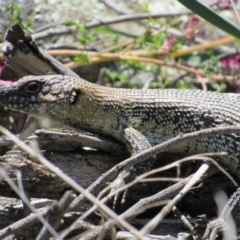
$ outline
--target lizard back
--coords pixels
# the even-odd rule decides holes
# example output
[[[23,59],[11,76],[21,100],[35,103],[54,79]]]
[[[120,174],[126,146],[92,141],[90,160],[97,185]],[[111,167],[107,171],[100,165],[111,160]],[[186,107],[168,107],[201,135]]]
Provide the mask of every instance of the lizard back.
[[[181,133],[186,133],[217,126],[236,125],[240,125],[240,109],[239,105],[240,99],[240,94],[226,94],[211,92],[206,92],[199,90],[179,90],[175,89],[153,90],[117,89],[104,87],[93,84],[81,79],[76,79],[68,76],[52,75],[47,76],[28,76],[9,86],[1,88],[0,93],[0,102],[13,110],[25,112],[41,120],[44,116],[54,121],[80,129],[113,137],[121,141],[126,145],[126,139],[124,133],[125,128],[131,127],[146,137],[146,138],[151,145],[155,145],[176,136]],[[183,147],[176,146],[174,152],[187,154],[224,151],[228,152],[228,156],[219,159],[236,174],[240,177],[240,138],[236,135],[231,134],[223,136],[217,136],[209,138],[204,138],[198,141],[188,143]]]

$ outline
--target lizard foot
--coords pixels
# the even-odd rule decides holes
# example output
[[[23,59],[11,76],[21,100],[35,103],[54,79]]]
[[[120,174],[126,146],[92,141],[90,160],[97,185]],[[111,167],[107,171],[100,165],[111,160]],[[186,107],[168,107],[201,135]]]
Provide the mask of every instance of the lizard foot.
[[[127,189],[122,192],[124,193],[120,192],[117,191],[126,185],[123,179],[117,178],[111,185],[110,187],[111,189],[109,193],[109,195],[112,195],[112,193],[115,193],[113,199],[113,209],[116,209],[116,207],[118,203],[119,201],[122,207],[125,203],[127,192],[128,192]]]
[[[226,239],[237,239],[237,234],[239,237],[240,225],[240,218],[239,214],[240,210],[240,188],[237,189],[237,190],[231,197],[228,201],[219,217],[215,220],[211,222],[207,225],[207,228],[203,237],[204,240],[206,239],[215,240],[222,231],[225,238]]]
[[[123,190],[120,190],[133,180],[135,179],[135,177],[149,170],[155,160],[155,158],[151,158],[148,162],[143,162],[136,164],[128,169],[121,171],[118,176],[110,185],[110,191],[108,195],[109,196],[113,194],[114,194],[113,205],[113,209],[116,209],[116,206],[119,201],[119,200],[121,196],[121,206],[123,206],[125,202],[126,196],[128,192],[128,189],[126,188]],[[121,192],[123,191],[123,195]]]
[[[208,223],[206,230],[203,237],[203,240],[214,240],[223,233],[224,237],[224,239],[231,240],[233,240],[240,239],[236,227],[236,223],[232,217],[233,216],[229,216],[226,218],[221,217],[223,216],[219,216],[218,218]]]
[[[226,226],[225,222],[223,218],[218,218],[214,220],[207,224],[207,227],[203,237],[203,240],[215,240],[221,233],[225,228]]]
[[[110,184],[110,191],[108,195],[108,196],[112,196],[114,193],[113,202],[113,209],[115,209],[119,201],[122,207],[123,206],[125,202],[126,197],[128,192],[128,189],[126,189],[122,191],[119,189],[121,189],[126,186],[126,184],[130,182],[132,178],[129,173],[130,172],[124,171],[123,172],[119,174],[117,178]]]

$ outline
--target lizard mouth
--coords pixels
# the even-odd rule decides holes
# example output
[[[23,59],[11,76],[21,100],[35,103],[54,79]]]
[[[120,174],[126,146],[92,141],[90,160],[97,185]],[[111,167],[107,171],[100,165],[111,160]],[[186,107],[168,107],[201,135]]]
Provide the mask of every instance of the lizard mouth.
[[[3,105],[12,109],[20,110],[23,108],[29,108],[40,105],[39,104],[38,100],[37,102],[37,97],[35,93],[39,92],[39,88],[36,88],[36,85],[32,84],[29,85],[29,94],[31,90],[32,95],[28,94],[20,94],[19,92],[19,88],[17,88],[14,82],[13,84],[0,88],[0,103],[4,104]]]
[[[67,102],[67,98],[58,98],[57,94],[56,96],[50,99],[46,100],[44,100],[44,96],[39,97],[39,95],[38,94],[29,96],[19,95],[19,93],[14,94],[14,89],[12,88],[7,87],[4,87],[0,88],[0,103],[9,108],[12,109],[20,111],[23,110],[35,109],[41,107],[39,106],[49,107],[53,106],[54,102]],[[71,94],[69,100],[69,105],[73,105],[77,102],[80,93],[78,91],[74,90]]]
[[[26,97],[15,95],[10,94],[6,89],[0,89],[0,101],[3,105],[12,109],[20,110],[23,108],[27,108],[38,107],[39,105],[39,103],[36,96]]]
[[[54,79],[47,82],[40,80],[42,79],[32,80],[32,77],[30,82],[28,79],[23,79],[17,82],[7,86],[0,88],[0,103],[9,108],[20,111],[28,111],[31,109],[35,109],[41,107],[46,108],[50,107],[54,107],[54,104],[64,102],[69,104],[70,106],[75,104],[78,100],[80,95],[80,91],[73,89],[69,90],[67,86]]]

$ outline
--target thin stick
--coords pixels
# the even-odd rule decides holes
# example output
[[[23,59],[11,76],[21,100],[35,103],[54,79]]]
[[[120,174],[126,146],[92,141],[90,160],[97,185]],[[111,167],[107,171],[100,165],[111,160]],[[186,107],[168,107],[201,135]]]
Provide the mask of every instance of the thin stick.
[[[96,194],[106,183],[110,182],[115,178],[116,178],[120,171],[134,165],[134,164],[139,163],[148,159],[162,152],[166,151],[170,151],[174,146],[178,145],[180,146],[188,142],[197,140],[205,137],[209,137],[217,135],[230,134],[240,134],[240,126],[226,126],[222,127],[218,127],[205,129],[190,133],[185,134],[181,134],[173,138],[153,147],[131,157],[120,163],[119,165],[115,166],[104,174],[86,189],[93,194]],[[86,200],[83,195],[79,195],[73,202],[70,207],[71,210],[77,210],[79,205],[83,204]]]
[[[19,139],[6,129],[0,125],[0,131],[7,136],[16,144],[23,150],[27,152],[30,156],[38,161],[47,167],[58,176],[66,182],[74,189],[80,193],[90,201],[95,204],[110,217],[114,219],[116,219],[120,226],[124,227],[130,231],[140,239],[144,239],[144,236],[140,234],[137,230],[124,220],[118,217],[119,216],[99,200],[93,196],[93,195],[78,184],[74,181],[67,175],[60,170],[60,169],[56,167],[50,162],[27,145]]]
[[[155,229],[157,225],[161,223],[164,218],[172,209],[185,195],[190,189],[194,184],[196,184],[203,175],[209,168],[211,166],[211,162],[210,161],[206,161],[199,169],[194,175],[191,179],[179,193],[161,210],[159,214],[158,214],[147,224],[139,231],[144,235],[145,235]]]

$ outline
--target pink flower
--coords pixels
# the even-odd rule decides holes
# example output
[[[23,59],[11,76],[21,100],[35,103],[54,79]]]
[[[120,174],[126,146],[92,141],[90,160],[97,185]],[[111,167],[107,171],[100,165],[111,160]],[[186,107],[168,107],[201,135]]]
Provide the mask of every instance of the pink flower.
[[[221,8],[228,9],[232,8],[231,7],[231,2],[228,0],[216,0],[218,1],[214,1],[216,2],[212,4],[212,6],[216,4],[217,5]]]
[[[223,69],[226,75],[227,74],[240,74],[240,56],[238,55],[234,56],[233,56],[222,59],[220,61],[222,64]]]
[[[0,79],[0,86],[8,85],[11,84],[14,80],[7,81],[2,79]],[[2,72],[3,70],[6,65],[4,61],[0,61],[0,76],[1,78]]]
[[[200,18],[199,18],[195,16],[193,16],[192,18],[191,16],[189,23],[188,21],[187,27],[183,30],[183,34],[186,38],[190,40],[194,40],[195,36],[200,36],[204,35],[204,31],[202,30],[195,29],[201,22]]]
[[[3,70],[5,66],[5,62],[4,61],[0,61],[0,77],[1,75]]]
[[[168,37],[163,44],[162,48],[160,50],[161,53],[165,54],[169,53],[176,43],[178,39],[177,36],[172,35]]]

